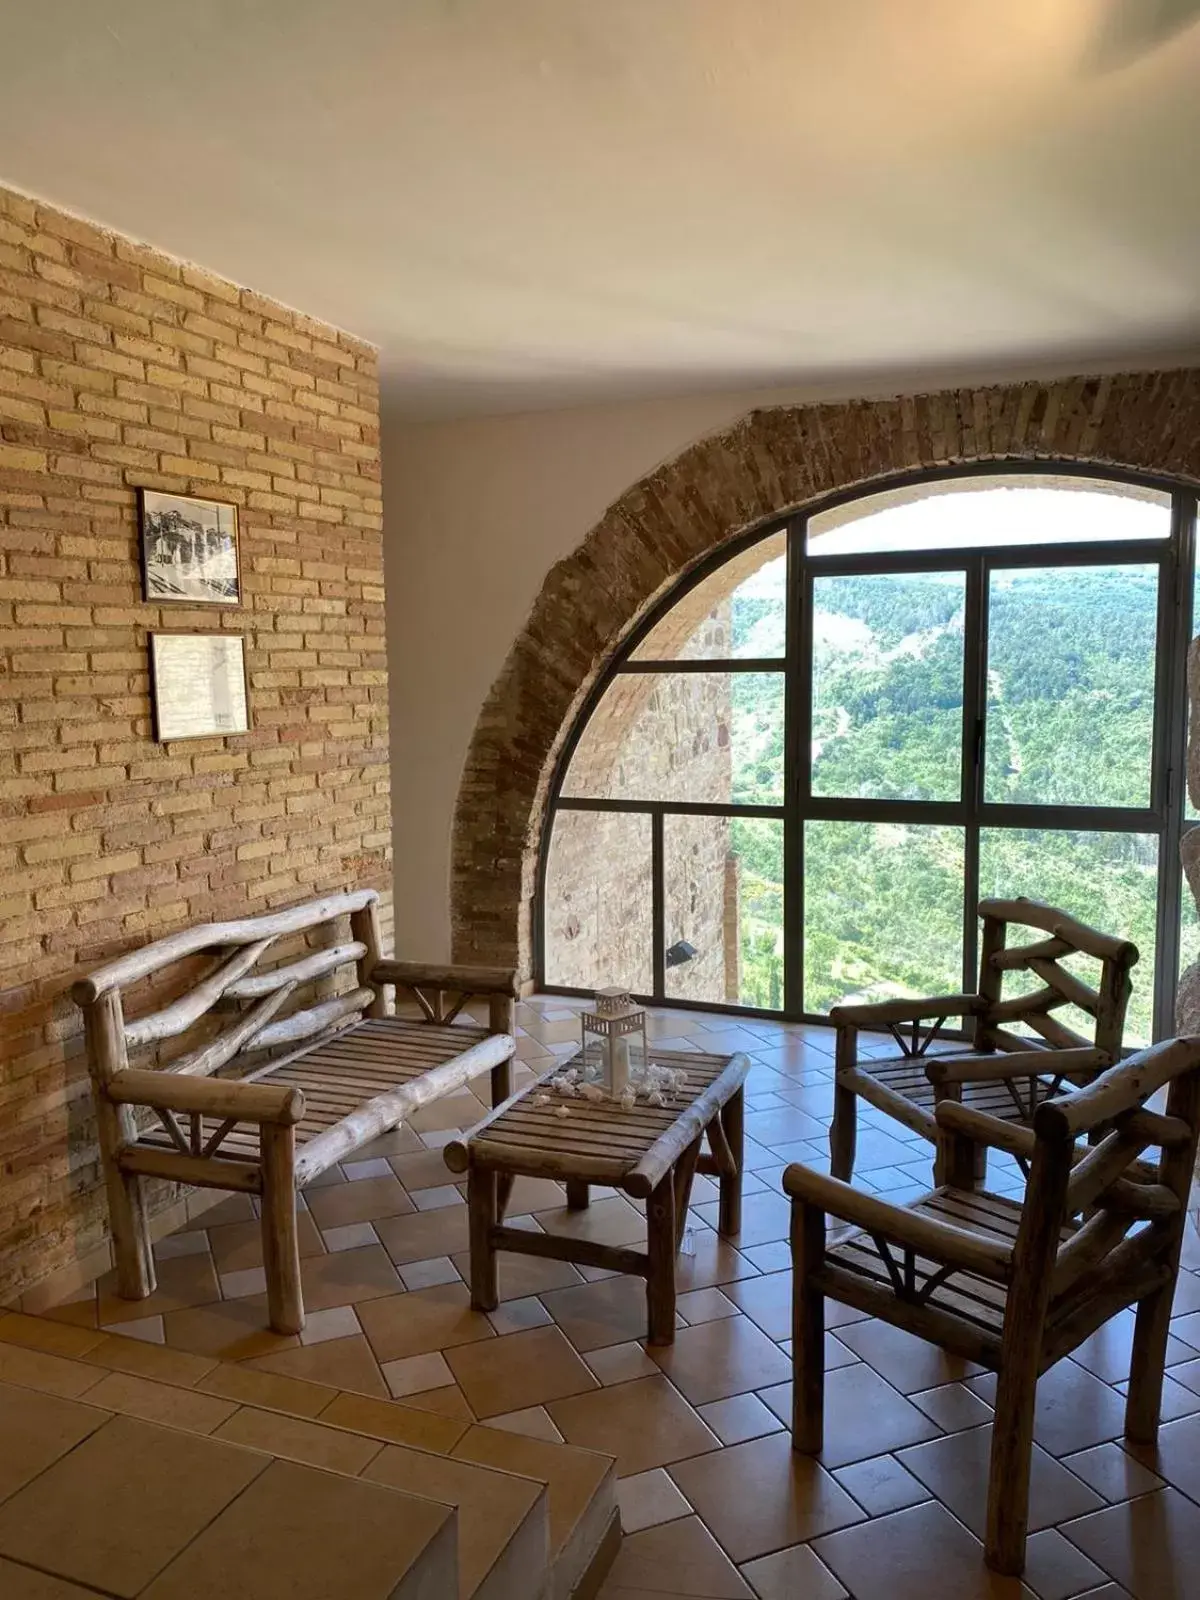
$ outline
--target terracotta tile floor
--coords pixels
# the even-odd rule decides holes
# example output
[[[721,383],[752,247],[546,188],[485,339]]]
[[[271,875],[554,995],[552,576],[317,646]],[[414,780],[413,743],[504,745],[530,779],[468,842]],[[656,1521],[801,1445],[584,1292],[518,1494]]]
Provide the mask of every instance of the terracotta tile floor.
[[[674,1047],[750,1052],[744,1228],[736,1242],[717,1239],[715,1187],[698,1180],[680,1272],[679,1335],[671,1350],[646,1351],[641,1283],[565,1263],[501,1257],[501,1310],[483,1317],[468,1307],[466,1210],[438,1154],[451,1132],[485,1114],[481,1102],[459,1094],[327,1175],[309,1193],[302,1245],[309,1324],[300,1340],[268,1333],[252,1203],[233,1197],[158,1246],[160,1291],[136,1307],[118,1299],[110,1279],[60,1311],[66,1357],[78,1325],[118,1332],[141,1415],[156,1421],[156,1407],[179,1403],[140,1378],[137,1353],[147,1342],[176,1351],[178,1361],[240,1361],[250,1387],[190,1398],[212,1409],[214,1440],[223,1438],[222,1406],[255,1399],[252,1383],[327,1383],[347,1392],[344,1407],[391,1395],[429,1414],[431,1428],[478,1420],[534,1440],[563,1440],[617,1456],[629,1530],[600,1600],[640,1600],[652,1595],[824,1600],[1070,1600],[1181,1600],[1200,1591],[1200,1238],[1189,1234],[1177,1302],[1161,1444],[1156,1452],[1124,1450],[1120,1433],[1132,1318],[1121,1316],[1042,1380],[1038,1406],[1029,1564],[1024,1585],[986,1572],[980,1545],[993,1379],[975,1367],[845,1308],[829,1308],[826,1450],[818,1462],[793,1456],[785,1427],[790,1401],[788,1209],[778,1185],[788,1160],[825,1166],[831,1101],[833,1033],[821,1028],[666,1011],[653,1015],[651,1034]],[[557,1184],[520,1180],[510,1210],[521,1225],[626,1244],[645,1237],[641,1211],[619,1194],[597,1192],[587,1213],[569,1213]],[[856,1182],[899,1202],[929,1187],[929,1146],[867,1111]],[[554,997],[519,1007],[521,1075],[544,1071],[576,1038],[572,1003]],[[990,1187],[1019,1195],[1022,1179],[1007,1157],[992,1155]],[[53,1363],[53,1354],[0,1347],[0,1381],[23,1362]],[[239,1412],[241,1430],[259,1421]]]

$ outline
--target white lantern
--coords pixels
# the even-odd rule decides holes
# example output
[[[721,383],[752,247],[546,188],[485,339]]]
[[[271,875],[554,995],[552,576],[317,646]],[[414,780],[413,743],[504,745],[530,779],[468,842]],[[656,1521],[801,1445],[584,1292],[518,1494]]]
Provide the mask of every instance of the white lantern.
[[[584,1076],[589,1076],[589,1067],[599,1066],[598,1080],[610,1096],[619,1099],[630,1085],[631,1077],[643,1075],[649,1062],[645,1011],[634,1004],[628,992],[619,987],[607,987],[596,991],[596,1011],[581,1013],[581,1036]]]

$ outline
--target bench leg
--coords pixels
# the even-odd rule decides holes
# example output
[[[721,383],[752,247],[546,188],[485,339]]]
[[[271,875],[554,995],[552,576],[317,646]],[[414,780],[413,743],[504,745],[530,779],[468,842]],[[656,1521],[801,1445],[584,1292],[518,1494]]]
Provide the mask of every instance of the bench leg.
[[[492,1236],[498,1215],[497,1172],[471,1165],[468,1178],[469,1238],[471,1282],[471,1303],[474,1310],[487,1312],[495,1310],[499,1302],[497,1256]]]
[[[823,1445],[824,1372],[824,1296],[811,1283],[811,1275],[821,1267],[825,1251],[825,1214],[818,1209],[794,1200],[791,1207],[790,1242],[793,1270],[793,1392],[792,1449],[803,1454],[819,1454]]]
[[[299,1334],[305,1326],[296,1212],[294,1128],[264,1124],[261,1129],[261,1149],[263,1184],[261,1230],[270,1324],[274,1332],[286,1335]]]
[[[831,1175],[848,1183],[852,1178],[856,1149],[857,1115],[857,1098],[853,1090],[836,1083],[834,1101],[834,1113],[830,1130]]]
[[[126,1299],[139,1300],[149,1297],[156,1289],[156,1276],[148,1225],[143,1203],[140,1177],[119,1171],[113,1164],[107,1175],[107,1191],[119,1295]]]
[[[512,1058],[491,1069],[491,1102],[494,1109],[510,1097],[513,1091],[513,1067]]]
[[[567,1207],[572,1210],[586,1209],[589,1204],[589,1184],[580,1180],[567,1179],[566,1184]]]
[[[731,1164],[731,1171],[721,1174],[719,1185],[720,1192],[718,1230],[724,1237],[740,1235],[742,1206],[742,1175],[744,1156],[744,1087],[740,1087],[721,1110],[719,1115]]]
[[[647,1275],[648,1343],[660,1346],[673,1344],[675,1336],[676,1297],[675,1264],[676,1247],[674,1171],[667,1171],[647,1200],[648,1262]]]

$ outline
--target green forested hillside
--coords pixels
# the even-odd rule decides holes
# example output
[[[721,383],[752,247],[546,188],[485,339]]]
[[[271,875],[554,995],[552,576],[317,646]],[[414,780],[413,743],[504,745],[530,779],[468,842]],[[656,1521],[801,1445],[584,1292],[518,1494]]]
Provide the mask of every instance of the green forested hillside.
[[[1015,569],[993,577],[988,609],[986,799],[998,802],[1144,807],[1149,799],[1157,588],[1154,568]],[[963,586],[960,574],[819,578],[814,610],[813,789],[819,795],[950,801],[961,785]],[[961,974],[962,831],[952,828],[809,822],[805,834],[805,1009],[824,1010],[841,998],[958,989]],[[1149,1038],[1158,841],[1112,833],[991,828],[981,840],[981,893],[1045,898],[1140,944],[1129,1036]],[[782,991],[782,825],[739,819],[733,837],[743,860],[743,998],[750,1004],[779,1005]],[[735,800],[777,802],[782,793],[783,717],[776,681],[744,674],[734,681]],[[763,600],[733,598],[733,649],[742,655],[756,629],[755,655],[767,620]]]

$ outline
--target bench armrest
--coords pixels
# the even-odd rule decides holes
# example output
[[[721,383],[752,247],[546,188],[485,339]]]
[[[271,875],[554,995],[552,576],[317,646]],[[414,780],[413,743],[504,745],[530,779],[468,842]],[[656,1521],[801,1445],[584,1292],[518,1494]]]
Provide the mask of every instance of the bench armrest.
[[[892,1204],[796,1162],[785,1169],[782,1180],[784,1190],[794,1202],[810,1205],[883,1238],[895,1241],[943,1264],[955,1266],[995,1281],[1006,1282],[1011,1273],[1012,1249],[980,1234]]]
[[[926,1074],[933,1084],[982,1082],[1035,1075],[1066,1076],[1076,1073],[1098,1073],[1112,1063],[1110,1057],[1103,1051],[1088,1047],[1021,1051],[1007,1054],[985,1054],[933,1057],[926,1059]]]
[[[847,1025],[859,1028],[886,1027],[889,1023],[918,1022],[929,1017],[943,1017],[975,1015],[985,1009],[985,1001],[979,995],[956,994],[945,996],[887,1001],[854,1005],[841,1005],[831,1008],[830,1019],[836,1026]]]
[[[154,1071],[130,1068],[115,1074],[102,1088],[107,1098],[115,1103],[261,1124],[294,1125],[304,1117],[305,1100],[302,1092],[294,1087],[177,1075],[167,1070]]]
[[[406,988],[424,986],[474,995],[499,995],[516,1000],[520,995],[519,979],[515,969],[449,964],[434,964],[384,959],[375,963],[370,975],[372,981],[378,984],[397,984]]]

